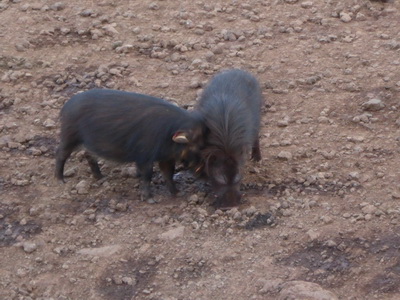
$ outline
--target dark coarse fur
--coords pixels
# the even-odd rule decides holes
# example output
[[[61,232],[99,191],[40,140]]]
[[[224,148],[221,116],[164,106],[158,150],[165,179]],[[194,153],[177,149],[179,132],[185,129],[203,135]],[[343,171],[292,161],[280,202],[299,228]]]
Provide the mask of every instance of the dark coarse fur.
[[[206,146],[203,152],[205,171],[212,183],[217,194],[219,205],[226,206],[237,205],[240,199],[239,189],[241,174],[241,168],[245,161],[246,152],[252,148],[252,159],[257,161],[261,159],[259,144],[260,112],[262,100],[261,90],[255,77],[249,73],[238,69],[234,69],[217,74],[206,87],[198,103],[197,109],[203,116],[208,132],[206,140]]]
[[[235,70],[226,71],[216,75],[205,89],[198,103],[198,109],[205,118],[206,125],[210,131],[207,143],[227,153],[236,153],[246,147],[252,146],[254,142],[258,138],[260,123],[260,111],[262,95],[258,82],[252,75],[242,70],[234,69]]]
[[[189,112],[161,99],[146,95],[128,92],[112,90],[94,89],[74,96],[65,104],[61,111],[61,140],[56,157],[56,177],[63,181],[63,170],[66,159],[77,146],[82,145],[91,152],[103,158],[121,162],[136,162],[139,171],[146,181],[150,181],[153,162],[158,161],[169,186],[171,192],[175,192],[175,187],[172,182],[172,178],[175,161],[184,159],[189,150],[195,148],[197,141],[201,147],[201,142],[203,130],[203,123],[198,114]],[[89,164],[96,178],[102,176],[95,160],[92,156],[88,155]],[[178,132],[185,132],[190,143],[178,143],[173,141],[173,136]],[[147,191],[145,197],[149,197],[149,191]]]

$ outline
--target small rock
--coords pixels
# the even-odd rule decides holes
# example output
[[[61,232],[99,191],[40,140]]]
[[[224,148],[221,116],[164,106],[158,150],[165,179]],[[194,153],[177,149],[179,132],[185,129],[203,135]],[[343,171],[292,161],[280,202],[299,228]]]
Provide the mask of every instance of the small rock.
[[[50,9],[57,11],[61,11],[61,10],[65,9],[66,6],[65,3],[61,2],[57,2],[53,4],[50,7]]]
[[[359,12],[356,14],[355,20],[356,18],[356,21],[365,21],[367,18],[366,17],[363,13]]]
[[[288,160],[287,161],[292,159],[292,154],[288,151],[280,151],[282,152],[278,153],[277,158],[278,156],[278,159],[284,160]]]
[[[23,249],[26,253],[30,253],[34,252],[37,248],[37,244],[36,244],[32,242],[24,242],[22,245]]]
[[[112,24],[106,24],[108,25],[104,25],[102,28],[106,33],[107,34],[111,36],[113,36],[119,34],[119,33]]]
[[[194,194],[190,196],[188,200],[190,203],[197,203],[199,202],[199,198],[197,194]]]
[[[378,111],[384,108],[385,106],[385,104],[379,99],[372,99],[368,101],[363,103],[362,106],[363,109],[367,111]]]
[[[360,176],[359,173],[360,172],[353,171],[355,172],[350,172],[349,175],[350,179],[354,180],[358,180]]]
[[[255,214],[257,211],[257,210],[254,206],[250,206],[250,207],[244,210],[243,213],[247,215],[247,216],[251,216]]]
[[[119,245],[109,245],[111,246],[106,246],[95,248],[84,248],[77,251],[78,254],[83,255],[93,256],[100,257],[111,257],[113,256],[123,248]]]
[[[159,10],[159,6],[155,3],[153,2],[149,4],[148,8],[151,10]]]
[[[329,216],[321,216],[320,218],[323,223],[325,224],[329,224],[333,222],[333,218]]]
[[[260,294],[276,293],[277,292],[280,290],[283,283],[283,280],[279,279],[276,279],[272,280],[267,280],[259,291]]]
[[[376,211],[377,210],[376,207],[370,204],[367,205],[362,208],[362,212],[365,214],[374,214]]]
[[[121,279],[123,283],[131,286],[136,284],[136,278],[128,277],[125,276],[121,278]]]
[[[178,227],[171,229],[159,235],[160,238],[166,240],[173,240],[184,235],[185,227],[183,226],[178,226]]]
[[[343,12],[341,12],[340,15],[340,20],[345,23],[347,23],[351,21],[352,19],[351,15],[347,13]]]
[[[301,7],[304,8],[311,8],[313,6],[313,2],[311,1],[305,1],[301,3]]]
[[[77,171],[77,167],[72,167],[74,168],[67,169],[64,173],[64,177],[71,177],[75,176]]]
[[[287,119],[282,119],[284,120],[280,120],[277,122],[277,126],[280,127],[287,127],[289,124],[289,120]]]
[[[290,281],[282,284],[282,290],[280,291],[278,299],[281,300],[293,299],[300,300],[304,299],[311,300],[337,300],[339,299],[336,295],[329,291],[324,289],[319,285],[315,283],[303,281]]]
[[[115,208],[116,210],[120,212],[124,212],[127,211],[128,207],[128,204],[126,203],[118,203]]]
[[[76,189],[78,194],[88,194],[89,190],[89,183],[85,180],[80,181],[76,186],[75,189]]]
[[[51,119],[47,119],[43,122],[43,126],[48,129],[52,129],[56,127],[56,123],[52,120]]]
[[[86,9],[79,13],[80,16],[84,17],[88,17],[94,15],[94,12],[90,9]]]
[[[306,233],[310,239],[312,241],[313,241],[319,238],[320,234],[319,232],[314,229],[311,229],[306,232]]]

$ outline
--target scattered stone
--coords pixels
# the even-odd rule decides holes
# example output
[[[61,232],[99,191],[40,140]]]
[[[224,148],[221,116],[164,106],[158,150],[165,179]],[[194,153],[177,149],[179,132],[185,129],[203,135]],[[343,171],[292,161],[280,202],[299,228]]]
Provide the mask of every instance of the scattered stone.
[[[347,13],[343,12],[341,12],[340,15],[340,20],[345,23],[347,23],[351,21],[352,19],[351,15]]]
[[[181,237],[184,235],[185,227],[183,226],[178,226],[178,227],[171,229],[159,235],[160,238],[164,240],[173,240],[177,238]]]
[[[71,177],[75,176],[77,171],[77,167],[73,167],[73,168],[68,169],[65,171],[64,172],[64,177]]]
[[[382,110],[385,106],[385,104],[379,99],[372,99],[368,101],[363,103],[362,106],[363,109],[367,111],[377,111]]]
[[[192,203],[195,204],[199,202],[199,198],[197,194],[194,194],[190,196],[188,200],[190,202],[188,203]]]
[[[37,247],[38,247],[36,243],[30,242],[25,242],[22,244],[23,250],[27,253],[31,253],[35,251],[36,251]]]
[[[286,118],[282,120],[279,120],[277,123],[278,128],[279,127],[287,127],[289,124],[289,120],[290,119]]]
[[[329,224],[333,222],[333,218],[329,216],[321,216],[320,218],[323,223],[325,224]]]
[[[317,230],[313,229],[311,229],[306,232],[306,233],[310,239],[312,241],[317,240],[319,238],[320,234]]]
[[[287,151],[280,151],[282,152],[278,153],[277,158],[279,159],[288,161],[292,159],[293,156],[292,156],[291,152]]]
[[[259,291],[260,295],[261,294],[277,293],[281,289],[283,282],[283,280],[279,279],[275,279],[273,280],[268,280],[264,282],[263,286]]]
[[[94,10],[88,9],[86,9],[82,11],[79,14],[80,16],[85,17],[89,17],[93,15],[94,15],[96,14],[92,11]]]
[[[377,208],[374,206],[370,204],[367,205],[363,207],[362,208],[362,212],[365,214],[374,214],[376,212]]]
[[[50,119],[46,119],[43,123],[43,126],[48,129],[52,129],[56,127],[56,125],[55,121],[54,121]]]
[[[104,30],[107,35],[112,36],[118,35],[120,33],[115,29],[115,25],[111,24],[106,24],[108,25],[105,25],[101,28]]]
[[[356,14],[355,20],[356,18],[356,21],[363,21],[367,20],[367,18],[363,13],[359,12]]]
[[[110,257],[122,250],[122,246],[118,245],[109,245],[111,246],[106,246],[95,248],[84,248],[77,251],[78,254],[91,256],[106,257]]]
[[[245,229],[250,230],[261,228],[266,226],[270,226],[274,225],[275,220],[274,216],[270,213],[266,213],[264,214],[258,214],[247,222],[245,225]],[[235,220],[235,216],[234,214],[234,218]]]
[[[305,1],[301,3],[301,7],[307,9],[307,8],[311,8],[313,6],[313,2],[311,1]]]
[[[61,11],[61,10],[65,9],[66,6],[65,3],[61,2],[57,2],[53,4],[50,7],[50,9],[57,11]]]
[[[85,180],[83,180],[79,182],[75,187],[76,190],[78,194],[82,194],[82,195],[90,193],[89,192],[89,183]]]
[[[339,299],[336,295],[329,291],[324,289],[319,285],[315,283],[303,281],[291,281],[283,284],[278,299],[281,300],[293,299],[300,300],[337,300]]]
[[[157,5],[158,4],[153,2],[149,4],[148,8],[151,10],[159,10],[159,6]]]
[[[125,276],[121,278],[122,282],[123,283],[127,285],[128,285],[132,286],[136,284],[137,282],[136,278],[134,278]]]

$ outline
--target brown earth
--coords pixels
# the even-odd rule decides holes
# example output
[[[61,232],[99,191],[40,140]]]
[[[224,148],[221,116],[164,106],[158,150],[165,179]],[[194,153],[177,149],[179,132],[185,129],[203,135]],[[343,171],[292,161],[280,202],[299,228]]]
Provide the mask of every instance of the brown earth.
[[[337,0],[305,1],[290,0],[202,1],[92,1],[2,0],[0,7],[0,299],[363,299],[400,299],[400,191],[399,187],[400,95],[400,3],[396,1]],[[54,178],[54,153],[58,140],[58,113],[64,102],[74,94],[97,86],[145,93],[164,98],[186,108],[192,107],[203,86],[216,72],[233,67],[247,69],[260,80],[265,98],[261,135],[263,160],[256,164],[248,162],[242,187],[246,201],[237,209],[222,213],[212,207],[209,186],[181,170],[175,176],[183,195],[176,198],[170,197],[157,170],[152,186],[156,195],[155,203],[141,202],[133,165],[117,165],[106,161],[101,164],[105,179],[97,182],[92,176],[80,150],[66,164],[67,184],[61,185]]]

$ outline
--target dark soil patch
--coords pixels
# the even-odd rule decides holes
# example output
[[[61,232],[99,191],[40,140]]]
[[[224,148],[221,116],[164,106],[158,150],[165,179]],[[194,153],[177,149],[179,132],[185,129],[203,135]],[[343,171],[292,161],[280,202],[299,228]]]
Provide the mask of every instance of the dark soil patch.
[[[128,300],[135,299],[136,296],[145,289],[150,290],[153,277],[156,275],[158,262],[149,258],[144,259],[130,259],[125,262],[121,262],[116,266],[106,270],[101,278],[102,279],[98,286],[98,290],[102,294],[103,299],[112,300]]]

